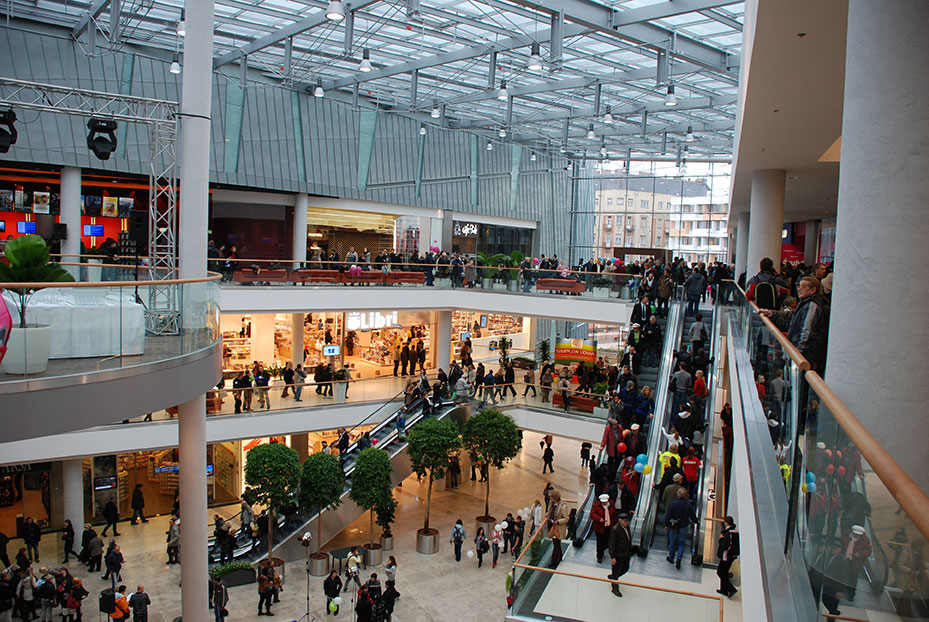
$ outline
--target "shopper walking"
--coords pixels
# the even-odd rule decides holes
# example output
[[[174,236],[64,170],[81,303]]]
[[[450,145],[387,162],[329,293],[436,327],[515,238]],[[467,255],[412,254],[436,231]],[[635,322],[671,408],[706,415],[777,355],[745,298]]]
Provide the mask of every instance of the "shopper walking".
[[[553,542],[553,549],[549,567],[553,569],[557,567],[562,558],[563,552],[561,546],[561,540],[567,536],[567,525],[569,514],[566,504],[562,503],[561,493],[556,489],[549,493],[550,506],[548,512],[548,534],[551,538]]]
[[[133,513],[130,525],[136,525],[138,520],[144,523],[148,522],[143,513],[145,503],[142,488],[142,484],[136,484],[135,488],[132,494],[131,503],[131,508]]]
[[[103,511],[103,516],[106,522],[105,526],[100,535],[106,537],[108,528],[112,527],[114,536],[119,536],[117,525],[119,518],[119,513],[118,508],[112,499],[105,504]]]
[[[475,549],[478,559],[478,568],[482,567],[483,559],[483,555],[488,552],[490,547],[483,527],[478,527],[474,539]]]
[[[91,573],[96,572],[101,570],[104,545],[103,540],[100,535],[94,533],[93,536],[88,543],[86,549],[86,553],[89,564],[88,565],[88,572]]]
[[[608,578],[612,580],[617,580],[629,570],[631,557],[633,550],[631,538],[628,528],[630,515],[626,513],[619,513],[617,523],[610,529],[609,544],[609,549],[612,567],[611,572]],[[617,583],[612,583],[611,592],[618,597],[623,597]]]
[[[347,573],[347,579],[344,588],[346,592],[350,589],[350,585],[348,579],[352,579],[358,588],[361,588],[361,583],[359,577],[360,567],[362,560],[360,555],[356,547],[353,547],[346,559]]]
[[[666,559],[669,563],[675,564],[676,568],[680,569],[685,547],[687,528],[691,522],[698,523],[694,508],[688,500],[687,490],[682,488],[678,493],[678,499],[671,504],[666,511],[665,526],[668,532],[668,555]]]
[[[41,539],[41,529],[32,516],[26,518],[22,528],[22,535],[27,551],[28,556],[30,561],[39,562],[39,553],[38,546]]]
[[[121,581],[121,571],[124,561],[124,559],[119,547],[115,542],[111,540],[109,548],[105,556],[104,560],[106,572],[102,579],[110,578],[112,587],[115,591],[117,581]]]
[[[388,580],[384,583],[386,588],[381,598],[384,605],[386,616],[386,622],[390,622],[392,617],[396,601],[401,595],[396,589],[394,580]]]
[[[732,516],[725,516],[724,525],[719,537],[717,549],[717,556],[719,560],[717,574],[720,580],[720,588],[716,591],[730,599],[737,591],[731,581],[730,574],[731,567],[739,555],[739,534]]]
[[[145,591],[143,585],[137,585],[137,591],[130,596],[128,602],[129,606],[132,610],[133,616],[133,622],[147,622],[148,618],[148,608],[151,604],[151,600],[149,596]]]
[[[333,609],[331,604],[335,599],[340,597],[343,585],[342,581],[337,571],[333,569],[325,580],[323,586],[324,595],[326,596],[326,615],[338,615],[339,611],[339,605],[335,604],[335,609]]]
[[[227,607],[229,600],[228,590],[224,584],[221,577],[215,577],[211,587],[210,602],[214,610],[215,622],[223,622],[228,613]]]
[[[294,370],[294,397],[296,402],[301,402],[302,391],[308,375],[302,364],[298,364]]]
[[[179,563],[180,533],[179,519],[172,517],[169,520],[169,528],[167,532],[166,543],[166,550],[168,557],[166,564],[175,564]]]
[[[282,376],[284,383],[284,387],[281,394],[281,398],[287,397],[292,386],[293,386],[295,378],[295,371],[291,361],[287,361],[284,369],[282,372]],[[294,388],[295,397],[296,395],[296,388]]]
[[[452,529],[449,539],[449,543],[453,543],[456,563],[461,561],[461,552],[462,544],[466,537],[466,532],[462,520],[459,518]]]
[[[542,473],[545,474],[547,467],[553,474],[554,470],[553,467],[553,463],[554,453],[551,445],[547,445],[544,450],[542,458],[543,460],[543,469]]]
[[[70,554],[79,557],[74,551],[75,531],[70,519],[65,519],[63,525],[63,530],[62,540],[64,544],[65,556],[63,563],[68,564]]]
[[[270,566],[261,570],[258,579],[257,585],[259,598],[258,603],[258,615],[272,615],[271,610],[273,590],[273,586],[272,579],[270,575],[273,572]],[[264,605],[265,611],[261,611]]]
[[[616,525],[617,517],[616,509],[608,494],[604,493],[598,497],[598,503],[593,504],[590,513],[593,528],[596,538],[596,554],[597,564],[602,563],[604,553],[608,547],[612,528]]]

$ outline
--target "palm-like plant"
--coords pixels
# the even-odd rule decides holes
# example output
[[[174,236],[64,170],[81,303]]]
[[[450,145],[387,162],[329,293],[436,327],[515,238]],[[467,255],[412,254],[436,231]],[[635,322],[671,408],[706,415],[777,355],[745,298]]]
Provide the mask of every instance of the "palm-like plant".
[[[25,235],[7,242],[3,252],[10,265],[0,264],[0,282],[20,283],[73,282],[74,277],[57,263],[50,261],[50,254],[45,240],[37,235]],[[15,302],[20,319],[19,328],[26,329],[26,312],[29,301],[38,288],[14,288],[9,288],[16,296]]]

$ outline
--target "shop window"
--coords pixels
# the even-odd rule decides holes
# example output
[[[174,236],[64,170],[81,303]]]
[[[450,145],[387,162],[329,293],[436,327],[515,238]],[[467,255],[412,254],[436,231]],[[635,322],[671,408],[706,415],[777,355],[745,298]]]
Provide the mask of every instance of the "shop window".
[[[641,200],[641,208],[644,209],[648,209],[649,205],[649,201],[648,199],[645,199]]]
[[[633,200],[632,198],[628,198],[626,203],[627,207],[633,207]]]

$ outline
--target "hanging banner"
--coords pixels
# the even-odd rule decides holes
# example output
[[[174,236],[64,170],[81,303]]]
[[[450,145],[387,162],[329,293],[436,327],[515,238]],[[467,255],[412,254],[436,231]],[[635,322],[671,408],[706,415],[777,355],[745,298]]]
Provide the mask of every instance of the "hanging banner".
[[[596,346],[591,342],[586,340],[576,339],[571,340],[565,339],[560,339],[556,341],[554,357],[556,364],[562,364],[578,362],[591,363],[596,363]]]

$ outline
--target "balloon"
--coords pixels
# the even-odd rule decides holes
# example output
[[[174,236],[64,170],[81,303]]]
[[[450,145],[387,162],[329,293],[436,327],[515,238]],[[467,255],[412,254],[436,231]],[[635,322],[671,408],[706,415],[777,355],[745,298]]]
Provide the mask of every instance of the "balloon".
[[[807,483],[803,483],[801,486],[801,489],[803,493],[805,493],[809,492],[809,488]]]
[[[831,459],[832,455],[832,450],[828,449],[825,449],[824,451],[828,457],[829,456]]]
[[[466,554],[469,559],[473,559],[473,558],[475,554],[473,550],[468,550]]]
[[[496,524],[494,528],[495,531],[500,531],[502,526],[501,524]]]
[[[614,258],[613,261],[614,266],[616,266],[620,265],[620,261],[618,258]]]
[[[812,482],[807,485],[808,490],[810,493],[814,493],[816,491],[817,487],[816,483]]]
[[[632,431],[628,429],[624,429],[622,434],[623,436],[624,437],[630,434],[631,432]]]
[[[839,477],[844,477],[846,473],[846,468],[843,466],[839,466],[836,470],[837,473]]]
[[[816,477],[814,473],[812,472],[807,472],[806,479],[808,483],[813,483],[816,481]]]
[[[329,606],[329,610],[333,612],[335,612],[338,610],[338,606],[334,601],[330,601]]]
[[[503,529],[507,529],[508,527],[508,523],[507,521],[503,521],[500,525],[501,528]]]
[[[617,449],[619,453],[625,453],[625,452],[627,448],[626,444],[622,442],[621,442],[617,444]]]
[[[842,460],[842,453],[840,450],[836,450],[836,452],[835,452],[837,460]]]
[[[648,461],[647,460],[647,455],[645,454],[639,454],[636,459],[637,462],[643,464]]]
[[[634,470],[638,473],[643,473],[645,467],[646,466],[641,463],[636,463],[634,467]]]
[[[379,439],[375,437],[371,439],[372,445],[377,445]]]
[[[835,468],[833,464],[828,464],[830,465],[827,465],[825,470],[826,470],[827,475],[833,475]]]
[[[343,601],[342,597],[341,596],[337,596],[332,600],[337,604],[335,605],[341,606]]]
[[[645,474],[649,474],[653,471],[653,467],[650,465],[644,465],[643,468],[643,473]]]

